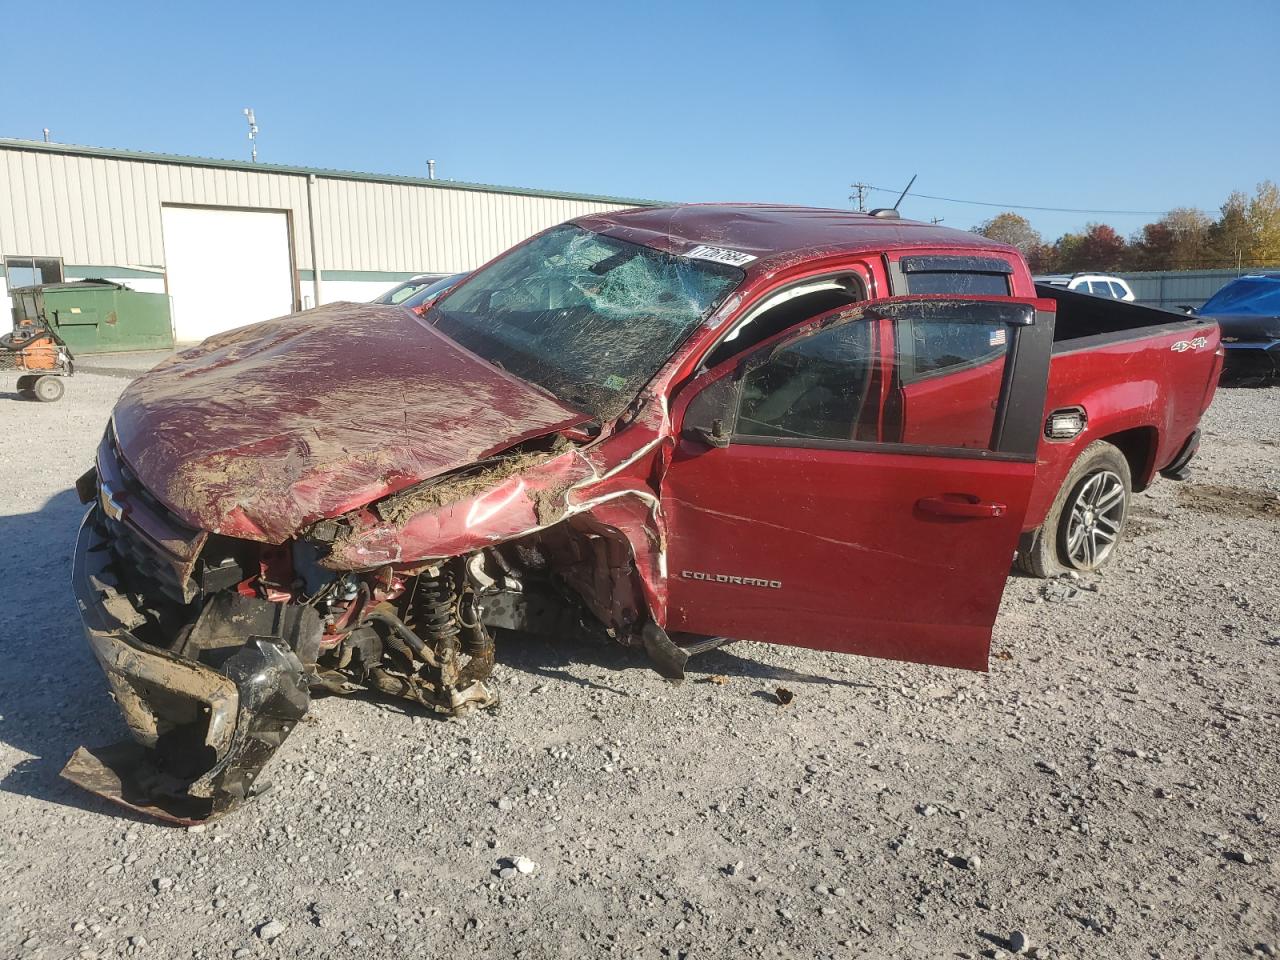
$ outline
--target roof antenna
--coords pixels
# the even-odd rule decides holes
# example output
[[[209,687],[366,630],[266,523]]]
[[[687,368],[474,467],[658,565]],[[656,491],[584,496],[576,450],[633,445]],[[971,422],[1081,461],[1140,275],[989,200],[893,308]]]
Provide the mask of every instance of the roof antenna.
[[[897,220],[901,218],[898,207],[909,191],[917,178],[918,174],[913,174],[911,179],[896,201],[893,207],[889,208],[878,208],[870,211],[870,216],[879,219]]]
[[[913,175],[906,187],[893,206],[892,209],[896,211],[902,201],[908,193],[917,178],[918,174],[913,174]]]

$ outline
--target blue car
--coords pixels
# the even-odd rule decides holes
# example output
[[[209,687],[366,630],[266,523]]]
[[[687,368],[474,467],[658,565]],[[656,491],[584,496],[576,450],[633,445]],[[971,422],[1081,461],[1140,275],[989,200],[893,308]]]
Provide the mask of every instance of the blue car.
[[[1220,328],[1225,354],[1223,376],[1224,381],[1254,381],[1267,380],[1280,376],[1280,272],[1241,276],[1225,286],[1196,311],[1198,315],[1216,320]]]

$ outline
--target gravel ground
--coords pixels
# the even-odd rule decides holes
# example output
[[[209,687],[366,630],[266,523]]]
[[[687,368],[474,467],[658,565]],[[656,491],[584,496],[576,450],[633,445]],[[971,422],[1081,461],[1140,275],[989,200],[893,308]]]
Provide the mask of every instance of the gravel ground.
[[[74,747],[119,740],[125,731],[83,640],[67,582],[78,504],[69,486],[88,464],[110,405],[126,379],[81,374],[58,405],[37,405],[0,392],[0,579],[5,585],[0,634],[8,660],[0,685],[0,957],[644,956],[979,957],[1021,950],[1043,958],[1237,957],[1280,953],[1280,683],[1280,558],[1280,390],[1223,390],[1206,421],[1205,444],[1191,483],[1162,482],[1136,502],[1136,536],[1105,574],[1072,582],[1011,579],[997,626],[991,673],[983,675],[741,643],[694,660],[690,683],[669,687],[628,651],[556,644],[500,649],[501,710],[447,723],[374,701],[322,699],[267,769],[276,787],[249,807],[204,829],[180,830],[132,819],[57,778]],[[796,694],[783,708],[772,693],[780,685]]]

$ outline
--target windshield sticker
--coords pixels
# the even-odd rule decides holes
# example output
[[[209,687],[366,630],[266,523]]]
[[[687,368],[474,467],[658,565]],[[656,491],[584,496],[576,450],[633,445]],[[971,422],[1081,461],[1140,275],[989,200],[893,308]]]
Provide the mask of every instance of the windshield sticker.
[[[617,391],[623,389],[626,385],[626,379],[615,374],[607,377],[604,382],[604,386],[611,390]]]
[[[1006,345],[1007,339],[1007,331],[1002,327],[989,333],[989,345],[993,347]]]
[[[757,259],[756,256],[738,251],[707,245],[698,245],[687,252],[684,256],[691,258],[711,261],[732,266],[743,266]]]

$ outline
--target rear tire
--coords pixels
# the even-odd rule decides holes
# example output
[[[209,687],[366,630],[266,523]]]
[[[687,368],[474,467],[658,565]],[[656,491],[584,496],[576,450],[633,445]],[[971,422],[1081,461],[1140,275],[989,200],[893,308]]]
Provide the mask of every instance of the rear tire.
[[[31,392],[34,384],[38,377],[34,375],[24,375],[17,378],[17,390],[25,395]]]
[[[59,377],[51,376],[41,376],[36,380],[32,389],[35,397],[38,401],[48,403],[57,401],[63,396],[65,389],[63,382]]]
[[[1035,577],[1048,578],[1069,571],[1088,572],[1100,569],[1111,561],[1123,536],[1132,494],[1132,480],[1128,461],[1117,447],[1105,441],[1096,441],[1083,451],[1069,472],[1042,526],[1022,537],[1015,565],[1018,570]]]

